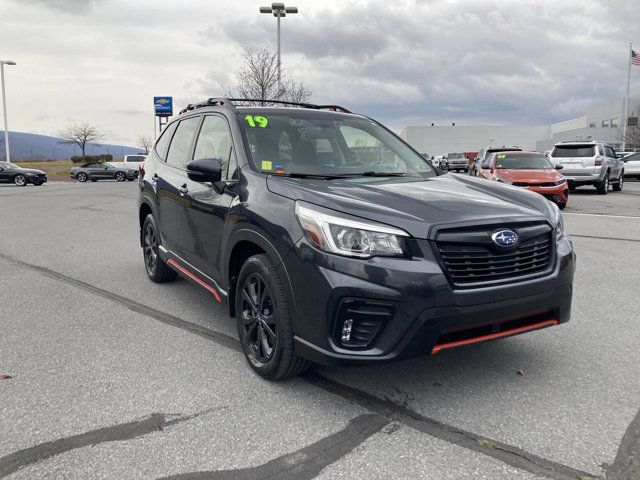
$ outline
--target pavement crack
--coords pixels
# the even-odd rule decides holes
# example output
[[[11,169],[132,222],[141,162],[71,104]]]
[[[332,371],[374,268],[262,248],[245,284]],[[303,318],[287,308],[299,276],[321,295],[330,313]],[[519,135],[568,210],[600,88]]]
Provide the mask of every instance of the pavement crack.
[[[612,480],[635,480],[640,479],[640,409],[627,429],[622,439],[613,463],[607,470],[607,479]]]
[[[211,411],[212,409],[186,416],[176,416],[171,414],[155,413],[148,416],[141,420],[133,421],[127,423],[114,425],[59,439],[44,443],[15,452],[0,458],[0,478],[6,477],[25,467],[73,450],[108,442],[128,440],[146,435],[195,418]]]
[[[601,477],[543,458],[513,446],[469,432],[424,416],[386,399],[382,399],[373,395],[329,379],[315,372],[309,372],[303,376],[311,384],[340,396],[368,410],[384,416],[391,421],[395,421],[433,437],[472,451],[486,455],[516,468],[556,480],[575,480],[583,478],[601,478]]]
[[[48,277],[88,292],[124,306],[133,311],[154,319],[163,323],[189,332],[205,338],[227,348],[237,351],[241,351],[239,341],[235,338],[212,330],[195,323],[187,321],[175,316],[153,308],[85,282],[44,267],[28,263],[14,258],[6,254],[0,253],[0,258],[4,259],[15,264],[28,268]]]
[[[468,432],[421,415],[388,399],[382,399],[364,391],[334,381],[312,371],[301,377],[311,384],[323,390],[346,399],[375,413],[431,436],[453,444],[488,456],[514,467],[555,480],[574,480],[584,478],[602,478],[597,475],[590,474],[527,452],[514,446],[509,445]],[[189,322],[92,285],[41,266],[31,264],[0,253],[0,258],[33,270],[53,279],[57,280],[125,306],[131,310],[157,320],[168,325],[190,332],[224,347],[241,352],[241,348],[238,339],[212,330],[195,323]],[[224,477],[201,477],[193,476],[183,478],[239,478],[234,476]],[[208,475],[213,472],[203,472]],[[628,478],[619,477],[623,480]]]
[[[250,480],[267,479],[290,480],[310,480],[314,478],[326,467],[334,463],[352,451],[370,437],[384,428],[390,421],[383,416],[375,414],[363,414],[349,421],[347,427],[304,448],[279,457],[259,466],[240,469],[212,471],[206,471],[186,473],[165,477],[161,480]]]

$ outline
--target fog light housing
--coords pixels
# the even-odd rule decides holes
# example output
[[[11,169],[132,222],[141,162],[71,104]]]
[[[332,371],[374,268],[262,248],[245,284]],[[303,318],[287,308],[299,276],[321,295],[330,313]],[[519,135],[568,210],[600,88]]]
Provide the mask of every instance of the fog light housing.
[[[341,339],[343,343],[346,343],[350,341],[353,322],[353,319],[348,319],[344,321],[342,328]]]

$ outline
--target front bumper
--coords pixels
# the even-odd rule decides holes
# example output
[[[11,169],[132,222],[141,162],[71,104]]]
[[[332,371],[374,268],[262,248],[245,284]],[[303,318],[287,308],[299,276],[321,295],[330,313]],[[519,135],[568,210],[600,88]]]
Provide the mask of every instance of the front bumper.
[[[570,316],[575,255],[569,237],[565,237],[558,243],[553,271],[546,276],[504,285],[470,289],[454,289],[440,269],[427,240],[416,241],[424,256],[407,259],[377,258],[362,260],[336,256],[317,251],[302,239],[295,250],[286,257],[281,267],[290,278],[295,305],[294,328],[297,353],[312,361],[324,365],[347,365],[370,364],[437,353],[445,344],[469,343],[469,339],[484,338],[500,332],[518,331],[522,326],[567,322]],[[343,302],[355,300],[393,305],[393,314],[366,348],[347,348],[340,344],[338,313]]]
[[[546,198],[557,204],[562,205],[567,205],[569,195],[568,184],[564,182],[564,184],[557,186],[552,187],[548,187],[528,186],[528,189],[542,195]]]

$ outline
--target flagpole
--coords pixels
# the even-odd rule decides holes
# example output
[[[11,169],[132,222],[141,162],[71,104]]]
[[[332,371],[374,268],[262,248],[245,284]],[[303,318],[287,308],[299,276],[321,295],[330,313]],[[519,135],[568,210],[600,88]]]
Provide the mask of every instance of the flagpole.
[[[622,152],[626,151],[626,142],[628,122],[628,109],[630,86],[630,81],[631,63],[633,52],[632,43],[630,43],[629,51],[627,60],[628,64],[628,71],[627,80],[625,101],[624,108],[624,123],[622,143]]]

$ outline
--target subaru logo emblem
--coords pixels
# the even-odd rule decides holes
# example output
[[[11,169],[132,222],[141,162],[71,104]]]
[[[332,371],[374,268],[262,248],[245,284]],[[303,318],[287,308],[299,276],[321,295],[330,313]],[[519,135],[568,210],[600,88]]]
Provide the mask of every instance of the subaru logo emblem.
[[[509,247],[515,245],[518,241],[518,235],[514,231],[510,230],[501,230],[492,234],[491,237],[493,241],[497,246],[502,247]]]

